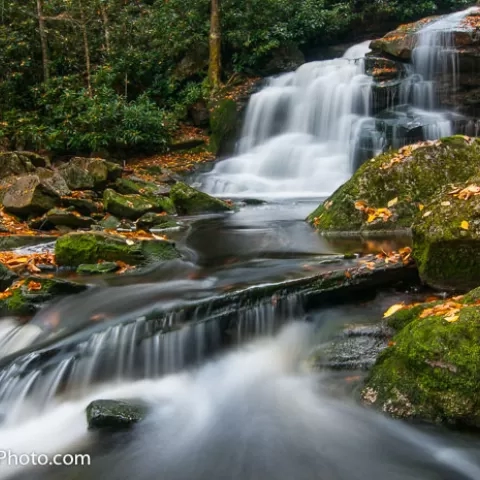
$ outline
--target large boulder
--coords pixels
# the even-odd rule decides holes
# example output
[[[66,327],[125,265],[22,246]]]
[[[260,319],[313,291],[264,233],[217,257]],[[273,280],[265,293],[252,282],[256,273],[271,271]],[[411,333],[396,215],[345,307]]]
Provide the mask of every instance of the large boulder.
[[[59,196],[63,197],[68,195],[71,193],[69,188],[63,177],[56,171],[46,168],[40,167],[36,169],[35,174],[39,177],[43,184],[47,186]]]
[[[46,223],[51,224],[57,227],[62,226],[68,227],[73,229],[82,228],[88,228],[92,226],[95,222],[92,218],[87,216],[83,216],[79,213],[73,210],[66,210],[58,208],[54,208],[46,213],[44,220]]]
[[[401,328],[390,343],[388,348],[381,353],[366,382],[362,395],[364,402],[394,417],[438,423],[480,428],[480,387],[479,376],[480,354],[480,309],[479,304],[480,294],[478,289],[461,298],[457,297],[448,301],[424,304],[401,310],[392,316],[398,318],[393,324]]]
[[[413,252],[422,280],[428,284],[437,288],[453,290],[467,290],[480,284],[480,178],[476,177],[464,183],[457,183],[446,188],[434,197],[432,201],[426,206],[422,214],[417,216],[412,228],[413,238]]]
[[[60,199],[61,193],[53,187],[49,181],[42,180],[38,175],[32,174],[28,174],[19,177],[5,192],[2,203],[6,211],[17,215],[26,217],[37,214],[41,214],[55,207]]]
[[[146,197],[138,194],[122,195],[111,189],[106,189],[103,196],[105,210],[115,216],[135,220],[148,212],[167,212],[171,213],[173,210],[173,205],[169,198],[158,197]]]
[[[121,175],[122,171],[121,167],[111,162],[98,158],[73,157],[70,161],[59,168],[59,172],[63,177],[68,185],[72,190],[99,189],[104,188],[109,181],[113,181]]]
[[[20,175],[33,172],[36,167],[43,167],[48,164],[47,160],[39,155],[31,152],[5,152],[0,154],[0,179],[8,177],[12,175]]]
[[[120,261],[135,265],[154,261],[175,259],[180,256],[172,242],[160,240],[152,240],[134,241],[115,235],[91,231],[93,232],[72,232],[59,238],[56,242],[55,249],[56,261],[58,265],[77,267],[83,264],[93,264],[103,261]]]
[[[431,142],[425,142],[404,147],[399,150],[382,154],[363,164],[349,181],[336,190],[332,196],[322,204],[308,217],[308,221],[322,232],[368,232],[410,228],[416,216],[422,214],[425,205],[446,185],[458,182],[463,182],[476,173],[480,167],[480,140],[461,136],[454,136]]]
[[[228,211],[232,209],[228,204],[221,200],[199,191],[181,182],[177,182],[172,188],[170,193],[170,197],[177,211],[181,215],[193,215],[205,213],[218,213]]]
[[[86,413],[88,428],[93,430],[104,429],[112,430],[128,428],[141,421],[145,417],[146,411],[145,406],[137,405],[115,400],[95,400],[88,405],[86,409]]]

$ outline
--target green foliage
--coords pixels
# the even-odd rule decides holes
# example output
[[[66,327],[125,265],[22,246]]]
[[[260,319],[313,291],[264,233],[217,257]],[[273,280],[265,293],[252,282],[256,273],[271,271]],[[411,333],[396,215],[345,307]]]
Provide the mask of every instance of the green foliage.
[[[208,40],[210,24],[210,0],[92,0],[80,2],[69,0],[42,0],[48,55],[49,82],[45,82],[36,0],[1,0],[0,9],[0,146],[7,148],[44,148],[57,152],[89,153],[100,150],[163,150],[175,119],[185,117],[189,105],[210,95],[205,81],[208,68]],[[235,72],[258,74],[276,52],[287,46],[304,49],[350,37],[351,27],[362,28],[386,20],[406,21],[424,15],[462,8],[472,3],[466,0],[258,0],[221,0],[222,60],[226,77]]]

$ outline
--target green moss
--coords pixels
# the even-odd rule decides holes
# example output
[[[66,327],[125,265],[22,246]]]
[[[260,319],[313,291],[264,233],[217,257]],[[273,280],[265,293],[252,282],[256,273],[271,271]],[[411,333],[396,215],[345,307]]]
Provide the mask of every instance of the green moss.
[[[393,416],[405,418],[414,418],[431,422],[480,427],[480,307],[465,307],[460,311],[458,321],[450,323],[440,316],[432,316],[422,319],[418,317],[409,320],[405,327],[393,338],[392,346],[385,350],[379,357],[367,380],[363,395],[365,400]],[[425,304],[417,313],[429,306]]]
[[[436,193],[448,184],[465,181],[480,169],[480,140],[469,142],[464,137],[458,136],[444,139],[437,144],[419,148],[387,168],[382,168],[398,155],[397,151],[387,152],[363,164],[348,182],[339,188],[325,203],[321,205],[306,219],[322,231],[352,231],[391,230],[410,227],[419,211],[419,204],[426,205]],[[385,223],[381,218],[368,224],[366,213],[355,208],[355,202],[362,200],[371,208],[386,208],[392,199],[397,199],[397,203],[391,206],[392,217]]]
[[[407,309],[403,309],[398,311],[394,314],[386,319],[387,325],[393,328],[398,331],[403,328],[418,317],[425,308],[429,308],[427,304],[422,304]]]
[[[184,215],[192,215],[206,213],[217,213],[231,210],[231,207],[223,201],[197,190],[181,182],[177,182],[172,188],[170,194],[170,198],[179,214]]]
[[[434,196],[426,207],[424,213],[418,215],[412,227],[413,239],[413,255],[417,264],[421,278],[427,283],[435,287],[456,290],[467,290],[480,284],[480,197],[474,196],[467,200],[459,199],[449,194],[450,186]],[[476,180],[472,179],[455,185],[462,189]],[[464,221],[468,222],[468,228],[461,228]]]
[[[233,100],[225,99],[219,102],[214,108],[210,116],[210,127],[211,131],[210,144],[210,148],[214,153],[218,153],[221,149],[224,143],[230,139],[236,132],[238,121],[237,105]]]
[[[63,236],[58,239],[55,246],[55,251],[57,264],[61,265],[77,267],[83,264],[95,264],[101,261],[113,262],[118,261],[122,261],[132,265],[144,264],[153,261],[164,260],[168,260],[172,258],[178,258],[179,254],[173,243],[160,240],[156,240],[136,242],[131,246],[123,238],[99,232],[75,232]]]

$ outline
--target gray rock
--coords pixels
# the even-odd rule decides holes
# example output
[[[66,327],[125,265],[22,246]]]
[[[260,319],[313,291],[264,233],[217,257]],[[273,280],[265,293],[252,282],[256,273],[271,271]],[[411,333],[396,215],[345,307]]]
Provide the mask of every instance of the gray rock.
[[[18,277],[14,272],[7,267],[1,263],[0,264],[0,291],[3,291],[11,285]]]
[[[136,405],[120,401],[112,400],[95,400],[88,405],[86,409],[86,413],[88,428],[92,430],[105,429],[122,429],[131,427],[145,418],[146,408],[143,406]]]

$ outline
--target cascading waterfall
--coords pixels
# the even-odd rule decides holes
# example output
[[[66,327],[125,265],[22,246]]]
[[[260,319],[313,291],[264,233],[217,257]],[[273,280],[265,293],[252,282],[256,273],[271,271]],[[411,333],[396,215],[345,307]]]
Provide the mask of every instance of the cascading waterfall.
[[[464,11],[442,17],[425,25],[417,34],[417,43],[412,56],[412,65],[405,67],[405,78],[400,82],[397,106],[391,105],[379,116],[373,117],[372,104],[374,81],[365,72],[365,57],[369,50],[369,41],[350,48],[341,59],[305,63],[296,71],[269,79],[267,85],[250,99],[236,156],[219,162],[212,172],[203,176],[201,182],[205,190],[218,196],[237,197],[318,197],[328,195],[350,177],[359,164],[388,146],[398,147],[418,140],[431,140],[450,135],[454,132],[455,113],[439,110],[438,90],[447,76],[454,91],[459,71],[458,56],[455,49],[453,32],[465,17],[479,7],[473,7]]]

